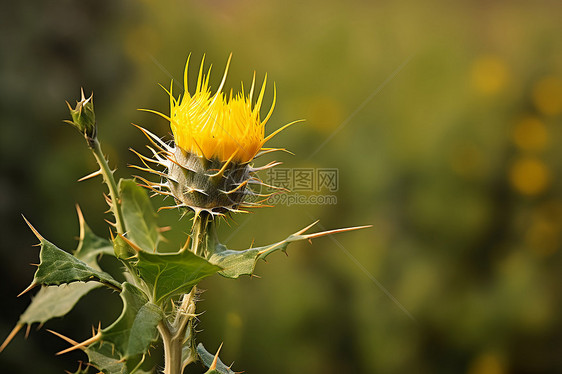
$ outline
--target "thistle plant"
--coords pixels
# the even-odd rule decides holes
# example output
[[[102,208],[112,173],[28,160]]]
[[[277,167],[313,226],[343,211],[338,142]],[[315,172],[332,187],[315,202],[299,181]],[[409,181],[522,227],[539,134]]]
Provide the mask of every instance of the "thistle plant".
[[[74,108],[69,105],[71,120],[67,121],[83,135],[99,166],[99,170],[80,180],[102,176],[109,193],[104,194],[112,216],[109,239],[94,234],[87,224],[79,208],[80,239],[75,251],[64,251],[46,239],[26,220],[31,229],[40,242],[40,261],[31,284],[20,295],[36,287],[41,287],[1,347],[1,352],[20,330],[35,323],[43,324],[53,318],[65,316],[82,297],[95,288],[104,287],[119,293],[123,303],[122,313],[112,325],[94,328],[91,338],[80,343],[57,332],[48,330],[68,342],[70,346],[58,354],[80,349],[86,353],[89,363],[78,369],[78,373],[86,373],[91,366],[104,373],[146,373],[157,370],[146,368],[145,357],[161,342],[164,352],[163,373],[168,374],[181,374],[187,365],[198,362],[203,364],[207,373],[233,374],[232,369],[221,362],[217,354],[209,353],[201,343],[197,343],[195,327],[199,314],[196,308],[201,280],[216,274],[231,279],[252,275],[258,261],[277,251],[285,251],[290,243],[361,228],[366,226],[311,233],[306,233],[314,223],[271,245],[240,250],[229,249],[220,243],[216,231],[217,221],[230,219],[234,215],[262,205],[271,194],[282,192],[279,188],[265,184],[259,177],[258,172],[279,165],[275,161],[259,167],[254,163],[262,154],[283,150],[264,146],[270,139],[296,121],[286,125],[266,136],[265,127],[275,106],[275,89],[272,106],[262,121],[261,110],[266,90],[267,75],[257,93],[255,73],[248,93],[243,89],[236,95],[223,93],[230,57],[222,81],[213,95],[209,86],[210,69],[205,75],[203,59],[193,95],[189,93],[188,76],[189,58],[185,68],[183,97],[174,97],[171,86],[167,93],[170,98],[170,115],[150,110],[169,121],[174,141],[166,141],[146,129],[139,127],[149,140],[148,155],[135,151],[141,163],[133,167],[146,174],[117,182],[100,145],[92,95],[88,99],[83,94]],[[172,229],[185,230],[186,225],[191,224],[190,234],[171,252],[163,252],[160,245],[163,235],[149,196],[164,195],[171,204],[160,209],[179,209],[184,217]],[[120,276],[104,271],[98,262],[100,256],[113,256],[122,264]]]

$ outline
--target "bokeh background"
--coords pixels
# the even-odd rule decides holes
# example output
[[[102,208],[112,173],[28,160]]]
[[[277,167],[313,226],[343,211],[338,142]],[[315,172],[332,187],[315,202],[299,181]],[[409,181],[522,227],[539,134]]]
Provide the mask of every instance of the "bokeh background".
[[[75,181],[96,169],[94,161],[77,132],[61,122],[69,116],[64,102],[78,100],[80,87],[94,92],[101,143],[121,178],[134,172],[126,166],[136,161],[129,147],[142,150],[147,140],[130,123],[137,123],[161,135],[170,134],[168,125],[156,116],[136,111],[139,107],[168,112],[168,98],[158,84],[169,85],[170,78],[180,79],[189,53],[196,67],[204,53],[214,67],[213,84],[219,83],[228,54],[234,53],[227,86],[238,89],[241,80],[248,86],[254,71],[276,82],[278,101],[268,132],[296,119],[307,119],[276,137],[270,144],[290,149],[296,155],[279,154],[275,157],[290,168],[338,168],[337,205],[283,205],[235,218],[221,227],[221,239],[234,249],[274,242],[318,219],[325,228],[372,224],[370,229],[292,246],[288,258],[278,253],[256,268],[260,277],[231,281],[217,277],[204,281],[199,340],[212,352],[224,341],[221,359],[248,373],[458,373],[481,374],[562,372],[562,203],[560,174],[562,170],[562,4],[558,1],[298,1],[86,1],[42,1],[2,2],[0,8],[0,139],[1,281],[0,336],[6,336],[30,301],[30,295],[15,298],[30,282],[38,256],[36,240],[21,218],[22,213],[50,240],[65,249],[75,248],[78,231],[75,204],[79,203],[90,225],[98,235],[108,235],[101,180]],[[8,373],[60,373],[75,370],[83,353],[54,357],[67,344],[42,329],[24,339],[21,333],[0,356],[0,371]],[[108,325],[119,315],[119,296],[99,289],[83,300],[66,319],[51,321],[45,326],[80,340],[89,337],[91,325]],[[177,220],[176,211],[161,214],[163,225]],[[204,369],[194,366],[186,372],[199,374]],[[171,244],[183,232],[169,234]],[[273,99],[270,85],[265,106]]]

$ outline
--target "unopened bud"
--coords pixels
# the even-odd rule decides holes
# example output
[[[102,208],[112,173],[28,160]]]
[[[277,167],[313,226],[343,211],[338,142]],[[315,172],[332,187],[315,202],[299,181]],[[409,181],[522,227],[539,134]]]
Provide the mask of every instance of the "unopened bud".
[[[97,135],[97,131],[93,100],[93,92],[90,97],[86,99],[83,90],[81,90],[81,100],[77,102],[76,108],[72,108],[68,102],[67,102],[70,112],[72,120],[64,121],[75,127],[79,132],[83,134],[90,147],[92,148]]]

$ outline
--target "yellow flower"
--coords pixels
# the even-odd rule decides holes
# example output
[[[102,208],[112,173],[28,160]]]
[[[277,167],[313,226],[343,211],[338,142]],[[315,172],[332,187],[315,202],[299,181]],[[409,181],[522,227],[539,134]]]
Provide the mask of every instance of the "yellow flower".
[[[184,94],[176,99],[170,88],[170,117],[153,110],[145,110],[157,114],[169,121],[174,137],[174,145],[167,144],[155,135],[141,128],[156,148],[149,147],[153,155],[153,159],[138,154],[145,166],[135,168],[164,177],[160,183],[154,183],[139,177],[152,191],[174,197],[177,204],[168,208],[188,207],[196,213],[207,212],[212,216],[223,215],[227,212],[239,212],[241,208],[247,208],[261,205],[258,200],[268,196],[255,191],[251,186],[266,185],[257,177],[256,172],[273,167],[279,163],[273,162],[260,167],[254,167],[251,162],[257,155],[282,149],[263,147],[266,142],[282,130],[299,121],[295,121],[283,126],[264,138],[264,126],[271,116],[275,102],[275,92],[271,107],[264,120],[260,119],[260,111],[265,92],[266,82],[265,78],[256,100],[254,99],[255,85],[255,75],[247,96],[242,85],[242,92],[233,97],[232,90],[228,96],[222,93],[231,59],[230,55],[221,83],[213,95],[209,87],[210,68],[206,75],[203,72],[204,60],[202,61],[194,93],[190,94],[188,88],[188,74],[189,58],[185,68],[184,79]],[[147,163],[154,163],[165,168],[164,172],[155,170]]]
[[[255,90],[255,73],[248,96],[245,96],[243,83],[242,91],[234,96],[232,90],[228,96],[222,91],[225,83],[232,55],[228,59],[221,84],[213,95],[209,86],[210,68],[205,76],[204,71],[204,57],[201,63],[195,91],[191,96],[189,92],[188,76],[189,58],[186,64],[184,76],[184,94],[176,99],[173,95],[171,88],[169,92],[170,100],[170,117],[166,116],[159,112],[151,111],[169,120],[176,145],[188,153],[222,161],[230,160],[234,162],[243,163],[251,161],[263,147],[263,145],[277,133],[290,125],[285,126],[268,136],[264,138],[264,128],[273,111],[275,103],[275,91],[272,105],[264,120],[260,119],[260,111],[265,92],[267,76],[265,78],[255,104],[253,103]]]

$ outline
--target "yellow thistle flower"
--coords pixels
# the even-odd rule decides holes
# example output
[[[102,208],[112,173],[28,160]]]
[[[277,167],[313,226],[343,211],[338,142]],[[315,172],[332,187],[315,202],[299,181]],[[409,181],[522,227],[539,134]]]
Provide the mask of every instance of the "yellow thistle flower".
[[[176,144],[187,152],[201,155],[208,159],[215,157],[223,161],[230,159],[240,162],[247,162],[253,159],[265,142],[264,135],[264,127],[273,112],[275,101],[275,95],[269,112],[264,120],[260,120],[260,111],[265,91],[267,76],[264,81],[256,103],[252,105],[255,83],[255,73],[249,95],[245,98],[242,84],[242,92],[233,97],[232,90],[228,99],[222,91],[226,78],[231,58],[229,58],[222,81],[216,93],[212,96],[209,86],[210,68],[207,76],[203,74],[204,58],[201,64],[195,92],[192,96],[188,90],[188,72],[189,60],[185,67],[184,80],[185,93],[182,98],[175,99],[170,91],[170,123]]]
[[[252,105],[255,89],[255,72],[248,96],[245,96],[243,83],[241,92],[234,96],[231,89],[228,99],[222,90],[225,83],[232,55],[230,54],[221,83],[215,94],[210,93],[209,82],[211,68],[204,75],[204,58],[202,60],[195,91],[192,96],[189,92],[188,75],[189,57],[185,67],[184,78],[184,93],[183,97],[174,98],[172,88],[168,92],[170,99],[170,117],[159,112],[148,110],[168,120],[170,124],[174,137],[175,144],[186,152],[204,157],[209,160],[215,158],[221,161],[231,160],[235,162],[243,163],[251,161],[261,150],[269,150],[262,146],[276,134],[295,122],[291,123],[264,138],[264,128],[274,109],[276,97],[274,88],[274,96],[272,105],[265,119],[261,121],[260,112],[264,97],[267,79],[266,75],[256,102]]]
[[[198,214],[204,210],[212,215],[223,215],[226,211],[235,212],[242,208],[260,205],[248,201],[248,196],[269,196],[257,194],[249,188],[249,184],[264,185],[255,175],[257,171],[273,167],[279,163],[273,162],[255,169],[250,163],[257,156],[280,149],[263,147],[265,143],[279,132],[298,121],[287,124],[266,137],[264,127],[271,116],[275,103],[275,91],[272,105],[264,120],[260,119],[260,111],[265,92],[267,75],[254,104],[255,74],[247,97],[242,83],[242,92],[234,96],[232,92],[227,96],[222,92],[231,60],[232,54],[228,60],[222,80],[216,93],[212,94],[209,87],[210,67],[207,75],[203,73],[204,59],[202,60],[194,94],[188,92],[188,74],[189,58],[185,67],[184,80],[185,91],[182,97],[175,98],[170,87],[170,117],[153,110],[146,110],[162,117],[169,121],[174,137],[174,145],[167,145],[156,136],[141,128],[157,149],[151,149],[154,158],[148,158],[137,153],[142,160],[158,164],[166,168],[165,172],[156,171],[147,165],[138,169],[156,174],[166,179],[163,183],[153,183],[143,179],[147,187],[157,192],[174,197],[177,204],[172,207],[189,207]]]

